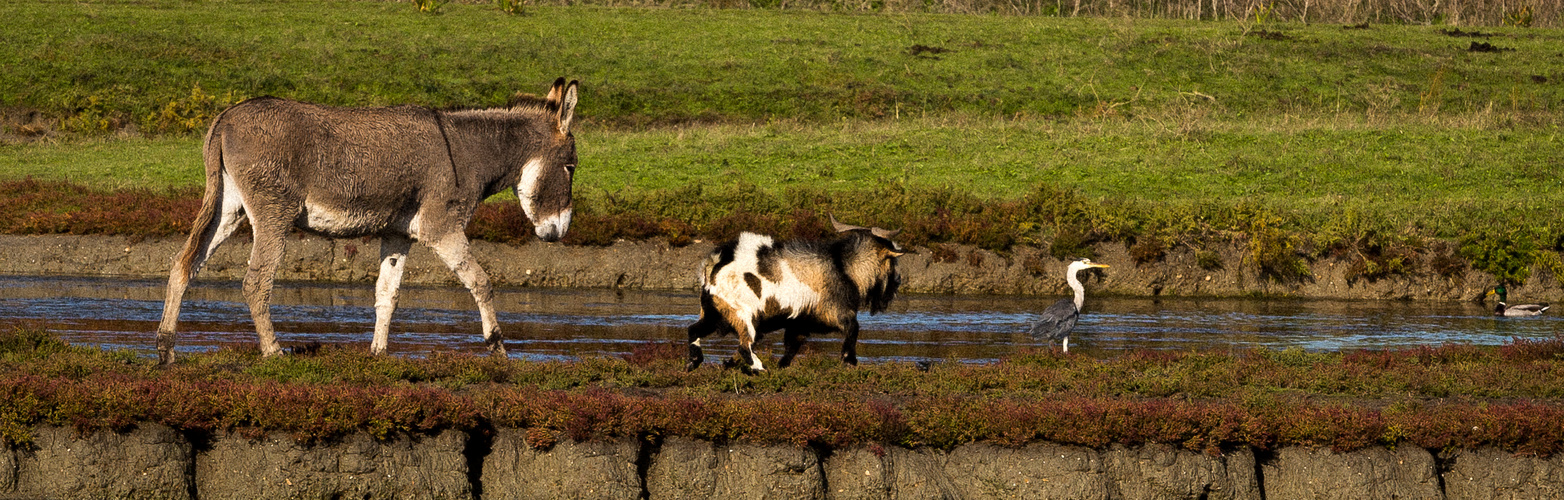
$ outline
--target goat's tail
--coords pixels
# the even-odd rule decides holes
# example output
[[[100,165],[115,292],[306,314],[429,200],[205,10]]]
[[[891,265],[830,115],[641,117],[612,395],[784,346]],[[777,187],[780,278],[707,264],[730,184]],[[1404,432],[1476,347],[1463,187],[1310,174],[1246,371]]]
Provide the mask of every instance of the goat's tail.
[[[702,260],[699,268],[700,288],[704,291],[711,283],[715,281],[715,274],[718,265],[721,259],[721,255],[719,251],[714,251]]]

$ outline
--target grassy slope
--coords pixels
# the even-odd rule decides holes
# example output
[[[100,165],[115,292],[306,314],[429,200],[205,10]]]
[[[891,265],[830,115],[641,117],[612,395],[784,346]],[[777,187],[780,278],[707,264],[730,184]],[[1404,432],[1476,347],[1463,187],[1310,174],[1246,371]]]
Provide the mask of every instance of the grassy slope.
[[[538,91],[557,74],[584,80],[581,193],[590,208],[614,199],[653,197],[655,216],[691,217],[673,207],[686,186],[714,186],[725,193],[760,185],[762,198],[791,188],[835,192],[850,200],[889,184],[918,188],[951,186],[985,200],[1015,200],[1042,183],[1084,193],[1090,202],[1129,205],[1139,231],[1176,231],[1203,223],[1214,209],[1280,213],[1283,227],[1340,241],[1368,231],[1452,238],[1497,226],[1545,250],[1557,240],[1564,152],[1558,114],[1564,100],[1564,30],[1483,27],[1484,38],[1451,37],[1429,26],[1377,26],[1364,30],[1322,25],[938,15],[836,15],[807,12],[577,8],[540,8],[531,16],[508,17],[485,5],[449,5],[442,16],[417,15],[407,4],[364,2],[149,2],[98,4],[42,2],[23,5],[2,23],[18,50],[0,54],[0,105],[65,117],[64,129],[134,126],[159,138],[0,146],[4,175],[68,179],[103,188],[188,186],[199,182],[198,141],[204,120],[235,98],[268,94],[340,104],[484,105],[502,102],[514,90]],[[1474,40],[1514,50],[1482,54],[1464,50]]]
[[[1217,113],[1262,115],[1433,109],[1456,114],[1496,107],[1556,112],[1564,101],[1564,86],[1531,83],[1530,75],[1564,79],[1564,57],[1559,30],[1484,28],[1496,38],[1450,38],[1427,26],[1379,26],[1366,30],[1294,25],[1246,26],[1284,33],[1284,41],[1244,35],[1246,25],[1220,22],[931,15],[841,15],[779,11],[547,8],[525,17],[506,16],[486,5],[450,5],[442,16],[419,15],[407,5],[372,2],[144,2],[102,5],[44,1],[21,5],[4,23],[14,50],[0,55],[7,104],[58,110],[86,106],[93,95],[137,119],[187,95],[197,83],[209,94],[278,95],[337,104],[413,103],[440,106],[501,102],[513,90],[536,91],[559,74],[589,82],[581,113],[615,125],[649,121],[877,118],[961,110],[988,116],[1068,116],[1101,103],[1135,102],[1120,112],[1188,106],[1196,92],[1215,97]],[[1477,54],[1463,50],[1470,40],[1484,40],[1515,51]],[[1419,103],[1442,66],[1439,97]],[[949,52],[917,52],[919,44]]]

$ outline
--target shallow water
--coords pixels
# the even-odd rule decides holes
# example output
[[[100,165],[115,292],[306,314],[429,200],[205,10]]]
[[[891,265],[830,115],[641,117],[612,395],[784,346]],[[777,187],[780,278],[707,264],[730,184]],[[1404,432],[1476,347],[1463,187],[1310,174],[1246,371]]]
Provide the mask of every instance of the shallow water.
[[[1496,346],[1516,338],[1550,338],[1564,327],[1560,317],[1495,318],[1480,304],[1383,301],[1336,301],[1271,299],[1091,298],[1072,338],[1072,352],[1098,353],[1138,349],[1210,351],[1265,347],[1327,351],[1462,343]],[[644,342],[680,342],[699,309],[694,291],[621,291],[601,289],[496,288],[496,306],[512,357],[540,360],[625,355]],[[901,295],[885,313],[861,316],[860,359],[864,362],[947,360],[987,363],[1026,347],[1046,346],[1024,334],[1030,320],[1057,297]],[[19,326],[49,328],[71,343],[153,353],[155,332],[162,308],[164,280],[0,276],[0,328]],[[373,287],[367,283],[280,283],[274,293],[273,318],[284,346],[313,342],[368,345],[373,327]],[[399,354],[418,355],[434,351],[482,352],[478,316],[470,295],[460,287],[405,287],[392,325],[391,350]],[[188,352],[254,344],[254,332],[238,281],[196,281],[187,293],[181,316],[179,350]],[[816,337],[804,355],[836,357],[841,340],[837,337]],[[708,340],[708,361],[731,355],[735,340],[730,337]],[[763,338],[760,352],[780,355],[780,332]]]

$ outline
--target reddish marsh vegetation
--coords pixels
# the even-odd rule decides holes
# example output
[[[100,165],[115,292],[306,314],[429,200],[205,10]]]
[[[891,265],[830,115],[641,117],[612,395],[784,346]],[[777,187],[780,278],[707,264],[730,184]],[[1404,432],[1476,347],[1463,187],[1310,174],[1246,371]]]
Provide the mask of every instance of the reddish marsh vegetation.
[[[84,430],[125,428],[140,422],[156,422],[187,431],[289,432],[302,440],[325,440],[360,431],[380,436],[493,426],[559,431],[576,440],[653,435],[827,446],[871,444],[948,447],[978,440],[1013,446],[1039,440],[1089,446],[1159,442],[1210,452],[1244,444],[1266,450],[1289,445],[1316,445],[1342,450],[1407,443],[1431,449],[1493,446],[1518,453],[1551,454],[1563,450],[1564,339],[1514,342],[1502,347],[1450,346],[1337,354],[1262,350],[1225,354],[1143,351],[1103,359],[1030,351],[987,366],[941,363],[925,368],[901,363],[843,367],[826,356],[805,357],[800,365],[755,377],[713,367],[685,374],[678,346],[650,344],[625,358],[591,358],[573,362],[531,362],[437,353],[424,358],[372,357],[362,350],[326,345],[315,352],[262,360],[254,351],[225,350],[189,356],[165,369],[136,354],[70,346],[41,330],[0,332],[0,436],[10,442],[27,441],[32,425],[70,425]]]
[[[157,236],[181,235],[188,232],[195,213],[200,205],[201,193],[199,187],[161,192],[146,190],[111,191],[97,190],[71,183],[38,181],[30,179],[0,182],[0,232],[15,234],[95,234]]]

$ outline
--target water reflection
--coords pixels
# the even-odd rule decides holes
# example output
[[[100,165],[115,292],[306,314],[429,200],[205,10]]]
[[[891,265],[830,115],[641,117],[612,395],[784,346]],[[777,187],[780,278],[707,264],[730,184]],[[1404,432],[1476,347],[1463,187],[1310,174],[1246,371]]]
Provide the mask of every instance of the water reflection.
[[[1463,343],[1497,345],[1515,338],[1552,338],[1564,323],[1559,317],[1495,318],[1479,304],[1375,301],[1315,301],[1297,300],[1092,298],[1071,342],[1086,353],[1137,349],[1234,350],[1255,347],[1335,350]],[[681,342],[698,309],[694,292],[511,288],[495,290],[496,307],[513,356],[540,360],[626,354],[645,341]],[[939,360],[992,361],[1025,346],[1044,346],[1023,334],[1031,318],[1056,297],[904,295],[884,314],[861,317],[860,358],[866,362]],[[0,276],[0,329],[17,325],[50,328],[72,343],[150,352],[162,307],[163,280]],[[284,345],[313,342],[367,345],[373,325],[373,288],[367,284],[280,283],[275,292],[273,317]],[[459,287],[409,287],[404,288],[393,326],[392,351],[410,356],[436,351],[481,352],[477,315],[469,294]],[[194,351],[255,342],[238,282],[197,282],[190,288],[182,313],[180,349]],[[835,357],[840,338],[814,338],[809,349]],[[709,356],[731,356],[732,338],[710,341]],[[779,334],[765,339],[762,351],[779,351]]]

